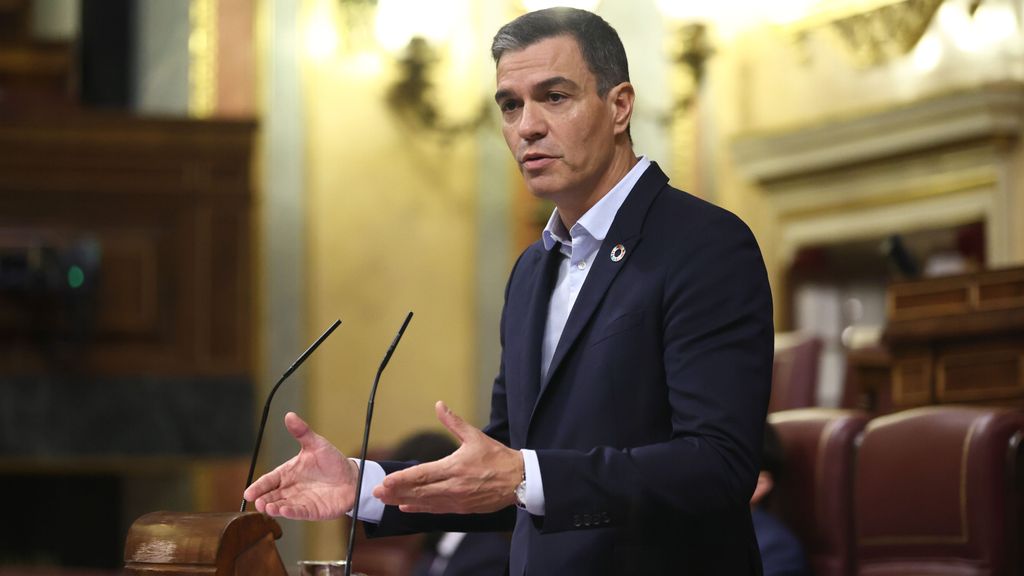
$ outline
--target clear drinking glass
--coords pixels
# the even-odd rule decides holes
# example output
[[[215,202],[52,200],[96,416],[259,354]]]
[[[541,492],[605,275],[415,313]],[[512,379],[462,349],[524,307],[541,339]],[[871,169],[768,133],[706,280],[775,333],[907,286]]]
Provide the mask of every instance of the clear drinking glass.
[[[300,569],[299,576],[344,576],[345,572],[346,561],[341,560],[335,561],[299,561],[298,564]],[[366,576],[364,573],[352,572],[352,576]]]

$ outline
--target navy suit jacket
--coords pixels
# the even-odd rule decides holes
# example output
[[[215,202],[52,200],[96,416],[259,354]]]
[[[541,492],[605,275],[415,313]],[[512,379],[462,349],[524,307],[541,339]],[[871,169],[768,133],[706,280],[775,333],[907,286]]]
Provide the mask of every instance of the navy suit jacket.
[[[536,449],[543,482],[546,512],[541,518],[513,508],[487,515],[447,516],[401,513],[389,505],[379,526],[367,526],[372,535],[421,530],[501,530],[514,524],[510,563],[511,575],[614,574],[760,574],[761,566],[748,503],[758,475],[762,433],[770,390],[773,349],[772,300],[761,253],[748,227],[733,214],[669,186],[667,176],[652,163],[621,206],[570,313],[546,378],[541,379],[541,340],[561,254],[537,242],[522,253],[509,278],[501,327],[502,363],[493,387],[491,417],[485,432],[513,448]],[[614,262],[611,250],[621,243],[625,256]],[[389,473],[404,464],[382,463]]]

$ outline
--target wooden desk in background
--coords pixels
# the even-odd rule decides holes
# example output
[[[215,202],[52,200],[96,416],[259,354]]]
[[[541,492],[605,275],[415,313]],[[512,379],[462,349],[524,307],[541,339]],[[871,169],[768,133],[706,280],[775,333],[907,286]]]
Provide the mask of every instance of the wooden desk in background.
[[[1024,407],[1024,268],[1012,268],[955,276],[894,283],[889,288],[887,296],[888,319],[883,339],[886,348],[852,352],[849,357],[848,388],[844,404],[880,414],[917,406],[937,404],[979,404]]]

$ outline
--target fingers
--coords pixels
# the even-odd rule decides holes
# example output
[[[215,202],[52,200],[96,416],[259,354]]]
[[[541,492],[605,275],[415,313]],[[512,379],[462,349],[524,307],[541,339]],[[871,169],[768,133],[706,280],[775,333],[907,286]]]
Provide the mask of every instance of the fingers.
[[[273,493],[268,493],[259,496],[252,502],[257,511],[273,515],[268,510],[268,505],[274,504],[275,510],[278,505],[277,502],[281,497]]]
[[[458,475],[463,468],[460,464],[467,456],[463,453],[473,445],[478,445],[474,441],[481,432],[461,419],[442,400],[435,403],[435,412],[440,422],[463,443],[463,448],[452,455],[437,461],[421,464],[387,475],[381,484],[374,488],[374,496],[389,504],[400,504],[411,510],[434,498],[451,499],[449,480]]]
[[[438,461],[418,465],[387,475],[382,482],[374,491],[374,495],[378,497],[377,490],[382,489],[382,494],[399,495],[415,495],[416,491],[429,485],[445,481],[450,477],[450,468],[445,458]]]
[[[398,506],[403,512],[461,512],[460,504],[465,504],[459,496],[464,493],[456,488],[450,480],[437,483],[404,487],[387,487],[382,484],[377,486],[374,490],[374,495],[386,504]]]
[[[293,520],[309,520],[314,519],[314,516],[306,506],[298,506],[285,503],[273,502],[266,503],[265,509],[260,511],[272,516],[281,517]]]
[[[451,472],[446,465],[445,460],[416,466],[387,475],[382,483],[376,486],[373,491],[373,495],[387,505],[416,506],[418,512],[421,506],[429,506],[422,511],[431,511],[430,504],[437,500],[450,501],[453,497],[450,486]]]
[[[303,490],[291,490],[283,488],[278,490],[274,490],[258,497],[253,503],[256,510],[271,516],[300,520],[317,520],[327,518],[322,514],[318,512],[317,498]]]
[[[316,435],[305,421],[294,412],[288,412],[285,416],[285,426],[289,433],[299,442],[302,447],[306,447],[315,439]]]
[[[494,511],[512,505],[514,487],[522,476],[522,455],[488,436],[456,415],[443,401],[435,403],[435,412],[440,422],[463,443],[454,454],[435,462],[425,463],[389,474],[374,489],[374,496],[389,505],[397,505],[402,511],[440,513],[484,513]]]
[[[265,494],[279,487],[280,483],[280,475],[276,469],[258,479],[245,489],[243,496],[247,501],[254,502]]]
[[[462,418],[457,415],[442,401],[438,401],[435,405],[435,411],[438,419],[445,427],[463,443],[474,437],[475,433],[479,432],[476,428],[466,423]]]

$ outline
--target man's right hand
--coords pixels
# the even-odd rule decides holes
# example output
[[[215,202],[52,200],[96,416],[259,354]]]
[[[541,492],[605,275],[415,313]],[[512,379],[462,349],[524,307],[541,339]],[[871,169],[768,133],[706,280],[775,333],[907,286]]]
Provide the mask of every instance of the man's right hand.
[[[290,412],[285,415],[285,425],[288,431],[300,443],[300,452],[294,457],[258,479],[244,491],[244,499],[254,503],[257,510],[272,516],[304,520],[322,520],[340,517],[353,509],[356,483],[358,478],[358,466],[347,458],[333,445],[315,432],[296,413]]]

